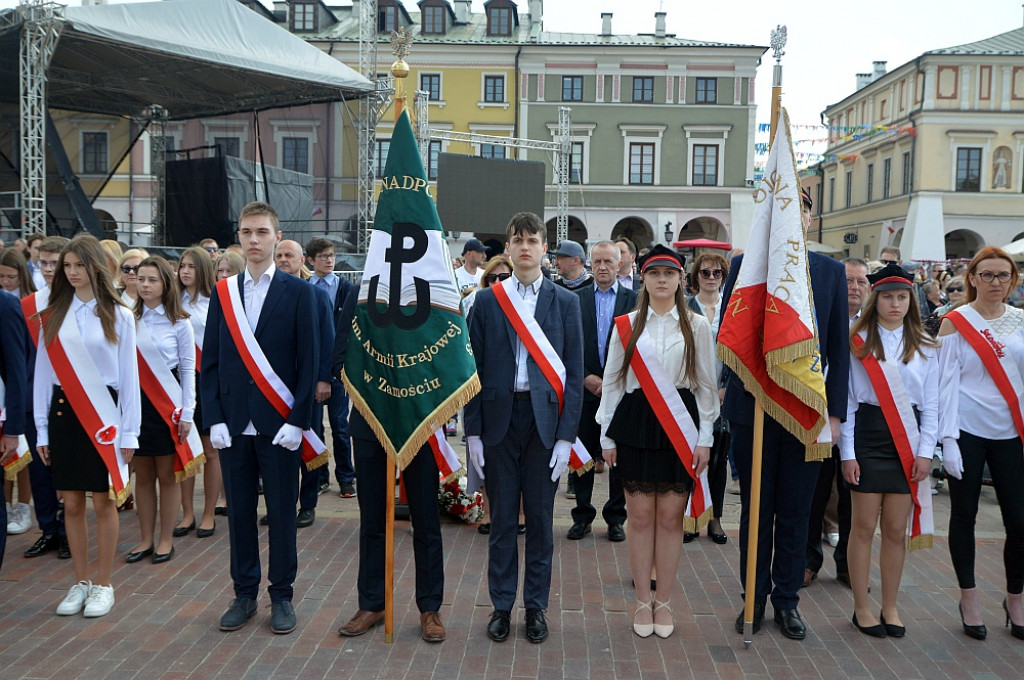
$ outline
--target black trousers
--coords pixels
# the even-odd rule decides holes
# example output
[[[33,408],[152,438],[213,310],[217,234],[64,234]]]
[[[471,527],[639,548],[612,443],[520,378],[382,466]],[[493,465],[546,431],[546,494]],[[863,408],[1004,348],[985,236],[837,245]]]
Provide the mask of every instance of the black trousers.
[[[351,441],[355,466],[360,482],[357,498],[360,512],[358,587],[360,609],[377,612],[385,609],[385,544],[387,468],[386,453],[378,441],[354,437]],[[438,504],[439,472],[430,447],[425,444],[402,473],[413,527],[413,544],[415,564],[416,603],[421,612],[438,611],[443,601],[444,581],[444,560]]]
[[[821,467],[819,462],[805,462],[805,447],[767,414],[764,418],[761,493],[758,540],[755,601],[763,604],[770,594],[775,609],[795,609],[799,602],[799,591],[802,586],[810,506]],[[750,519],[750,496],[752,465],[753,427],[731,423],[735,461],[740,474],[741,501],[740,534],[740,575],[744,589],[748,587],[746,580],[747,541]]]
[[[295,509],[298,496],[298,480],[301,450],[291,451],[272,443],[272,437],[263,435],[238,435],[232,438],[232,446],[220,452],[228,514],[230,549],[230,569],[236,597],[257,599],[261,574],[257,519],[258,485],[261,477],[268,519],[269,545],[268,591],[272,601],[291,601],[293,596],[292,586],[297,572],[297,533]]]
[[[816,573],[822,568],[824,559],[821,536],[825,513],[831,494],[834,479],[838,495],[837,509],[839,528],[839,540],[833,552],[837,574],[849,572],[846,553],[851,527],[851,509],[850,490],[842,476],[841,462],[837,445],[833,446],[831,457],[823,461],[812,501],[809,519],[806,556],[806,568]]]
[[[961,431],[958,441],[963,460],[962,479],[948,478],[951,508],[948,543],[954,568],[960,589],[975,588],[975,525],[981,489],[984,466],[988,464],[1005,528],[1004,560],[1007,593],[1016,594],[1024,591],[1024,492],[1024,454],[1020,437],[1009,440],[990,440]]]
[[[595,473],[593,467],[575,479],[576,504],[571,512],[574,523],[581,522],[587,524],[592,523],[596,517],[596,510],[592,502]],[[599,401],[585,401],[583,403],[578,431],[579,439],[595,461],[600,457],[601,450],[600,441],[600,426],[596,421],[596,417]],[[608,525],[623,524],[626,519],[626,508],[624,492],[617,468],[607,466],[609,489],[609,497],[602,510],[603,519]]]

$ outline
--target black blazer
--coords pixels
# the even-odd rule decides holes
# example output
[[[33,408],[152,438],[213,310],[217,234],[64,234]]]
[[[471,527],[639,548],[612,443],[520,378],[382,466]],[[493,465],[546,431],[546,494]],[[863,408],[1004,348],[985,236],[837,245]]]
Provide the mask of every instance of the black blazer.
[[[597,332],[597,315],[594,284],[575,290],[580,297],[584,348],[584,376],[593,375],[603,378],[604,364],[600,359]],[[636,306],[637,292],[618,283],[613,311],[613,317],[629,313]],[[606,358],[608,344],[618,341],[614,323],[610,323],[606,346]],[[584,402],[598,402],[600,398],[584,388],[583,396]]]
[[[310,331],[310,320],[317,318],[314,291],[310,285],[298,277],[275,271],[263,305],[254,335],[272,367],[294,396],[295,402],[287,421],[281,417],[255,384],[241,358],[228,329],[217,289],[212,293],[204,339],[203,366],[200,375],[204,421],[210,424],[225,423],[231,436],[239,436],[251,420],[261,435],[274,436],[285,422],[305,430],[311,426],[314,393],[320,358],[320,344],[318,333]],[[236,283],[242,293],[244,274],[238,276]]]
[[[826,394],[828,415],[846,421],[850,356],[848,303],[845,267],[842,263],[815,252],[808,252],[811,289],[813,293],[822,364],[825,371]],[[724,379],[727,389],[721,413],[730,421],[749,426],[753,425],[754,400],[737,375],[726,367]],[[727,313],[729,300],[743,257],[742,253],[732,259],[726,284],[722,292],[723,300],[721,311],[723,317]]]
[[[28,361],[30,340],[27,332],[20,302],[15,296],[0,291],[0,373],[5,385],[5,394],[0,406],[6,407],[6,421],[3,427],[4,434],[12,436],[24,434],[26,413],[30,410],[32,397],[28,387]]]

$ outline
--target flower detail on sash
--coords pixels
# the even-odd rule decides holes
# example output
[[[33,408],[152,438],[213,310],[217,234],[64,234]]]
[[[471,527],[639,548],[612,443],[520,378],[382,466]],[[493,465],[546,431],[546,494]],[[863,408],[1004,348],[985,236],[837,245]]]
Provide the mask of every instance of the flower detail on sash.
[[[97,431],[94,436],[97,442],[103,445],[111,445],[116,441],[118,433],[118,428],[114,425],[110,425]]]
[[[177,407],[179,408],[175,408],[170,417],[172,423],[176,425],[180,423],[182,411],[182,407]]]

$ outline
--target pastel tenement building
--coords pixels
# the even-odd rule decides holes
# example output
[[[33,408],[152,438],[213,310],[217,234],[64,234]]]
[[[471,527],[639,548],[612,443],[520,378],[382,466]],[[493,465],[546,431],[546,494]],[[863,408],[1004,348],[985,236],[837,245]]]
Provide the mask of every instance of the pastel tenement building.
[[[396,0],[378,0],[378,75],[384,78],[393,60],[388,34],[403,25],[414,34],[407,88],[428,91],[431,128],[551,141],[555,139],[560,105],[572,108],[572,150],[570,200],[570,238],[585,243],[627,234],[641,246],[683,238],[710,238],[745,243],[753,210],[754,134],[756,129],[755,76],[766,47],[695,40],[669,33],[666,12],[651,17],[651,32],[637,35],[615,34],[612,14],[579,17],[581,27],[591,25],[600,32],[558,33],[543,30],[543,0],[489,0],[475,13],[470,0],[420,0],[415,13]],[[261,126],[262,156],[270,163],[313,175],[315,214],[312,233],[297,235],[303,241],[318,233],[351,237],[356,211],[356,102],[308,106],[260,113],[258,120],[243,115],[170,124],[166,132],[174,149],[216,144],[223,152],[251,160],[255,153],[255,125]],[[272,11],[255,0],[238,1],[349,65],[358,68],[358,0],[337,7],[318,0],[274,1]],[[132,189],[128,185],[129,159],[124,161],[96,203],[123,239],[130,219],[139,227],[149,221],[148,137],[144,134],[131,157]],[[434,180],[438,152],[504,157],[505,147],[434,140],[427,171]],[[393,111],[385,112],[377,129],[378,167],[382,170],[393,126]],[[94,157],[99,137],[87,137],[93,148],[86,153],[80,132],[68,145],[79,165]],[[548,162],[545,220],[554,225],[556,190]],[[476,236],[489,238],[503,231],[504,225],[483,225]],[[540,151],[520,151],[521,160],[549,160]],[[451,250],[461,252],[461,242],[454,242]],[[64,131],[78,124],[67,120]]]
[[[877,258],[882,245],[899,244],[905,260],[930,260],[971,257],[983,244],[1001,246],[1024,236],[1024,28],[1018,28],[972,43],[928,51],[887,73],[884,62],[874,62],[874,73],[857,75],[858,87],[852,94],[826,108],[822,116],[830,126],[861,136],[830,143],[820,167],[821,187],[816,213],[820,213],[822,242],[855,257]],[[874,135],[857,126],[880,126]]]

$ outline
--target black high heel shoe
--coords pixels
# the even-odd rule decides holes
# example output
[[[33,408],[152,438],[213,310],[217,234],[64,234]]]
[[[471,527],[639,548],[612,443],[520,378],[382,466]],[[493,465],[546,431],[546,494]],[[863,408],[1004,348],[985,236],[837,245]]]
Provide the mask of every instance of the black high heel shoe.
[[[962,604],[958,604],[958,607],[964,632],[968,637],[979,640],[985,640],[987,636],[987,629],[985,625],[970,625],[965,623]]]
[[[1024,640],[1024,626],[1018,625],[1012,622],[1008,607],[1008,603],[1006,599],[1004,599],[1003,604],[1004,611],[1006,614],[1006,626],[1011,628],[1011,635],[1016,638]]]

